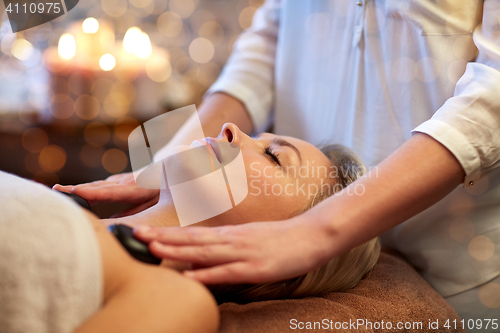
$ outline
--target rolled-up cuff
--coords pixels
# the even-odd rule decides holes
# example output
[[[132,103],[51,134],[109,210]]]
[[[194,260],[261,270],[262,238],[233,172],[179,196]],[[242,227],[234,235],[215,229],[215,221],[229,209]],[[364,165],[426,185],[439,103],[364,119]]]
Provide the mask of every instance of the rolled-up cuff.
[[[427,134],[447,148],[457,159],[466,173],[466,176],[463,185],[465,186],[469,186],[470,182],[479,179],[481,176],[481,169],[480,171],[481,161],[479,155],[474,147],[467,139],[467,137],[453,127],[446,123],[435,119],[430,119],[420,125],[411,131],[413,133],[418,132]]]

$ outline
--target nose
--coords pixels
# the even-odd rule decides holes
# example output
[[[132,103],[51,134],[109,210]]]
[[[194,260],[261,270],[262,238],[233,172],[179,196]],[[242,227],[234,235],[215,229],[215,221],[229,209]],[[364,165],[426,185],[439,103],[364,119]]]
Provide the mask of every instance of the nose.
[[[240,145],[240,141],[245,135],[235,124],[231,123],[225,123],[223,126],[219,135],[219,139],[223,139],[230,143],[234,143]]]
[[[238,145],[242,150],[244,147],[252,149],[256,149],[256,145],[257,141],[252,138],[239,129],[238,126],[233,123],[225,123],[222,127],[221,131],[217,139],[229,142]]]

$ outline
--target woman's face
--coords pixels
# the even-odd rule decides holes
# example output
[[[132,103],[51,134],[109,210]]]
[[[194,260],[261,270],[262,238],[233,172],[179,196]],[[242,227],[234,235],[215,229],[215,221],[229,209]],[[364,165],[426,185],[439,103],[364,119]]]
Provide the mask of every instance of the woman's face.
[[[252,138],[241,131],[233,123],[226,123],[217,138],[206,138],[191,146],[197,146],[208,143],[212,146],[226,146],[230,143],[239,147],[245,168],[248,187],[248,195],[238,204],[221,214],[195,224],[212,226],[262,221],[283,220],[307,208],[313,198],[320,190],[331,171],[331,163],[321,151],[307,142],[291,137],[264,133]]]

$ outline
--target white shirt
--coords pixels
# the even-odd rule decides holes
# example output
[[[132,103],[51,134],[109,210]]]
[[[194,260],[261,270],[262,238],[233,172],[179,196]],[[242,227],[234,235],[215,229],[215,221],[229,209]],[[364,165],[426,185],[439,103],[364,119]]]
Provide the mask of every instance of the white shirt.
[[[315,144],[340,143],[352,148],[370,168],[375,166],[411,137],[412,131],[426,133],[447,147],[460,162],[466,173],[465,183],[436,205],[393,229],[382,237],[384,245],[394,247],[404,254],[427,281],[452,304],[463,318],[492,315],[500,319],[500,281],[493,281],[500,273],[500,171],[498,167],[500,155],[500,0],[456,0],[450,1],[420,0],[309,0],[268,0],[255,14],[252,26],[241,35],[221,75],[208,92],[223,91],[239,99],[245,104],[257,131],[265,130],[273,119],[275,134],[295,136]],[[456,301],[468,291],[467,301]]]

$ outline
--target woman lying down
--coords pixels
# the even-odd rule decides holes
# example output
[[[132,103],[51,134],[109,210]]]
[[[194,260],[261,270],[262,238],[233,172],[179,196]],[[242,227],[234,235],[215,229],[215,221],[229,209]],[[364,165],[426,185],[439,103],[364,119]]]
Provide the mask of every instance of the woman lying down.
[[[92,214],[81,209],[69,199],[40,185],[0,172],[0,202],[1,212],[0,255],[3,259],[0,263],[0,331],[13,332],[214,332],[218,326],[218,313],[214,297],[204,286],[184,277],[166,264],[154,266],[141,263],[130,257],[103,225],[121,223],[131,225],[180,225],[169,188],[162,190],[157,205],[132,216],[99,222]],[[282,137],[265,133],[256,138],[248,137],[232,124],[226,124],[218,137],[212,140],[237,144],[241,150],[249,184],[248,194],[242,202],[226,212],[196,224],[210,226],[285,219],[304,211],[353,182],[364,170],[363,165],[353,153],[340,146],[329,146],[321,151],[308,143],[291,137]],[[257,285],[211,286],[212,292],[219,302],[226,301],[248,302],[258,300],[311,296],[354,287],[364,275],[372,269],[378,259],[380,248],[378,239],[374,239],[332,260],[315,271],[289,280]],[[313,194],[309,189],[318,189]]]

